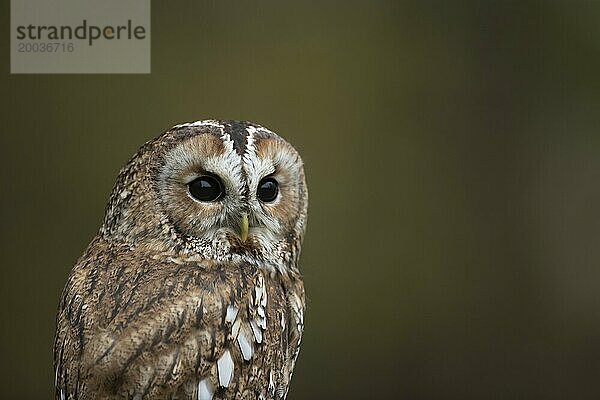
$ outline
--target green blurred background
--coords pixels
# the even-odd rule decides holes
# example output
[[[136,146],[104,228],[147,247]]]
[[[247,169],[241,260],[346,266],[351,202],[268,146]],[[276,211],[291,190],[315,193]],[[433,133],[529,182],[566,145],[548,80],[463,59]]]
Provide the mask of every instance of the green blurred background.
[[[69,270],[100,226],[106,201],[120,167],[141,144],[177,123],[207,118],[248,119],[279,132],[297,147],[305,161],[311,197],[308,229],[302,258],[308,298],[305,338],[288,399],[334,398],[479,399],[532,399],[599,398],[600,387],[600,2],[314,2],[152,2],[152,73],[148,75],[9,75],[9,3],[5,0],[0,5],[3,24],[0,109],[2,125],[1,267],[1,360],[2,399],[50,399],[53,385],[52,355],[55,309]]]

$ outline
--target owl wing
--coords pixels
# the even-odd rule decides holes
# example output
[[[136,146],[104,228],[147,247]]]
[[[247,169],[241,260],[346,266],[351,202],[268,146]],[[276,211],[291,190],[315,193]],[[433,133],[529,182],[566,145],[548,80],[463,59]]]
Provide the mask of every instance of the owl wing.
[[[301,332],[296,329],[298,317],[293,314],[303,311],[303,291],[294,297],[302,296],[301,304],[295,301],[280,283],[272,284],[257,268],[242,264],[234,265],[203,261],[185,261],[164,256],[139,255],[129,251],[120,251],[98,242],[93,244],[74,269],[65,288],[59,309],[57,334],[55,342],[56,395],[58,399],[137,398],[147,399],[176,397],[180,398],[211,399],[215,393],[243,393],[264,386],[265,392],[248,392],[248,396],[268,398],[284,397],[297,353]],[[298,304],[290,310],[290,301]]]

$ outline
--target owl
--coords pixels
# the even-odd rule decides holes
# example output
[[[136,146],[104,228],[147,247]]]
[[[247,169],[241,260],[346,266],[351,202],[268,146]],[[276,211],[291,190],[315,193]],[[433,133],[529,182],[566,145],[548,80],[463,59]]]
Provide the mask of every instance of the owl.
[[[178,125],[142,146],[122,169],[110,196],[102,226],[70,273],[59,304],[54,350],[56,399],[284,399],[287,394],[303,331],[305,306],[304,288],[298,264],[306,224],[308,199],[302,160],[296,150],[279,136],[265,128],[248,122],[207,120]]]

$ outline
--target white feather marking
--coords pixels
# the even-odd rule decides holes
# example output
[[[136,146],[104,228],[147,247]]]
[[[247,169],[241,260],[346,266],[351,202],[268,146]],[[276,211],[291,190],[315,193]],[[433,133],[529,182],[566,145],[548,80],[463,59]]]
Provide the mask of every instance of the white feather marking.
[[[275,387],[272,370],[270,370],[269,373],[269,380],[268,389],[271,395],[275,394],[274,393]]]
[[[260,304],[262,307],[266,307],[267,303],[267,293],[266,288],[263,288],[263,296],[262,296]]]
[[[254,336],[257,343],[262,343],[263,335],[262,331],[255,319],[252,319],[250,322],[251,328]]]
[[[256,286],[255,287],[255,297],[257,304],[261,300],[263,292],[263,287],[258,285]],[[261,282],[262,284],[262,281],[258,281]]]
[[[267,326],[266,317],[260,317],[258,318],[257,318],[259,326],[264,330],[266,330]],[[259,309],[260,311],[260,308]]]
[[[286,397],[286,388],[282,386],[281,386],[277,388],[277,390],[276,397],[282,399]]]
[[[249,340],[247,336],[247,332],[246,329],[242,329],[237,337],[237,341],[240,347],[243,359],[246,361],[249,361],[253,354],[253,349],[252,344]]]
[[[258,306],[266,307],[267,299],[267,294],[264,282],[264,278],[262,275],[258,275],[258,280],[255,287],[255,304]]]
[[[217,362],[218,371],[219,385],[223,387],[228,387],[232,380],[234,375],[234,363],[229,350],[226,350]]]
[[[55,387],[58,388],[58,367],[55,371]],[[60,399],[63,400],[65,399],[65,395],[63,389],[60,389]]]
[[[215,388],[212,382],[207,378],[205,378],[198,383],[198,390],[197,399],[200,400],[212,400],[215,390]]]
[[[296,325],[299,332],[302,332],[304,323],[304,318],[302,304],[301,300],[298,295],[294,293],[291,299],[291,306],[294,313]]]
[[[223,128],[223,125],[217,121],[213,120],[198,120],[200,121],[196,121],[190,124],[190,126],[212,126],[216,127]]]
[[[232,327],[232,337],[237,337],[239,333],[241,324],[240,320],[239,319],[235,321]]]
[[[198,121],[178,124],[173,127],[175,129],[185,127],[189,127],[208,126],[215,126],[213,127],[223,128],[223,125],[218,122],[219,121],[213,120],[200,120]]]
[[[235,320],[239,310],[238,309],[237,307],[233,305],[229,305],[227,308],[226,314],[225,321],[230,323],[234,321]]]

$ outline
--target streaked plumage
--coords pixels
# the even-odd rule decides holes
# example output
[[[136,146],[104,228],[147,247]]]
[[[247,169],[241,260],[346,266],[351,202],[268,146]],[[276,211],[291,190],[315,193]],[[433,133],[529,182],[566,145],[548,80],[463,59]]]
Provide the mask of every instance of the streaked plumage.
[[[111,195],[102,227],[73,269],[64,290],[59,308],[54,352],[57,399],[219,399],[224,398],[283,399],[287,393],[303,330],[304,290],[297,264],[306,221],[307,195],[301,159],[295,150],[281,138],[263,127],[245,122],[223,121],[200,121],[180,125],[144,145],[122,170]],[[224,194],[218,201],[200,202],[190,194],[190,183],[204,175],[216,176],[222,183]],[[257,188],[267,176],[278,184],[277,198],[264,203],[256,197]]]

